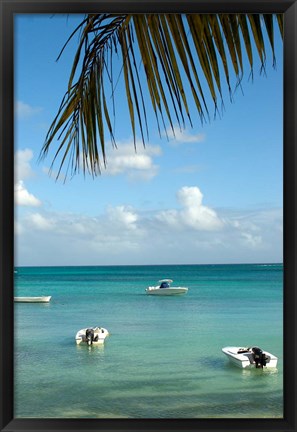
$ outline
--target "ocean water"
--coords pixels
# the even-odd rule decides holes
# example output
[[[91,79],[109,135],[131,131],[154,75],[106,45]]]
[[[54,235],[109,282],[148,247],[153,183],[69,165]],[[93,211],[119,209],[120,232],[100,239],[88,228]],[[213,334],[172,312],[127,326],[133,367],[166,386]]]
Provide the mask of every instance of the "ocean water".
[[[15,418],[236,418],[283,418],[283,265],[257,265],[123,266],[93,267],[20,267],[15,275],[15,295],[22,296],[52,295],[50,304],[15,303],[15,399]],[[220,349],[226,345],[250,346],[257,345],[279,357],[277,370],[242,370],[231,364]],[[103,347],[76,346],[75,335],[79,329],[97,325],[107,328],[110,333]],[[163,278],[173,278],[174,284],[190,288],[186,295],[163,297],[145,295],[145,288]]]

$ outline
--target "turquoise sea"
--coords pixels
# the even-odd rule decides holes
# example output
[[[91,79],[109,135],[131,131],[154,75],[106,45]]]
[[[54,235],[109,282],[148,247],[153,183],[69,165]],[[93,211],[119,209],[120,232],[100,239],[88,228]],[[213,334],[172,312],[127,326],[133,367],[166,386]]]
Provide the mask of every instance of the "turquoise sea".
[[[52,295],[50,304],[15,303],[15,418],[264,418],[283,418],[283,266],[279,264],[256,264],[252,265],[204,265],[76,267],[18,267],[15,275],[15,295],[22,296]],[[230,364],[220,349],[228,345],[258,346],[276,355],[279,359],[277,370],[242,370]],[[97,325],[107,328],[110,334],[103,347],[76,346],[75,335],[79,329]],[[144,289],[163,278],[172,278],[176,286],[186,286],[190,289],[186,295],[169,297],[147,296]]]

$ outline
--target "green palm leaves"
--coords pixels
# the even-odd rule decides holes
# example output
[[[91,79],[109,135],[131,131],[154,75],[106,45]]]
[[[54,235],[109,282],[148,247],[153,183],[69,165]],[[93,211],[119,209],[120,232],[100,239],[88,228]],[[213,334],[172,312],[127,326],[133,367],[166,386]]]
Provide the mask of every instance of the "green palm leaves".
[[[73,64],[67,89],[56,116],[51,124],[40,156],[46,156],[51,146],[57,145],[53,162],[59,161],[58,177],[67,160],[67,170],[74,174],[81,169],[94,175],[98,174],[106,163],[105,143],[109,134],[112,143],[116,146],[114,120],[117,114],[117,91],[122,79],[124,87],[131,126],[135,147],[137,133],[141,135],[144,145],[149,136],[148,107],[152,109],[160,134],[168,129],[169,124],[174,134],[174,124],[184,128],[186,118],[192,124],[198,120],[204,123],[209,117],[209,100],[213,105],[215,112],[223,101],[223,89],[226,85],[231,96],[234,88],[240,84],[247,62],[249,67],[249,72],[253,72],[254,56],[259,57],[263,70],[266,64],[266,51],[270,49],[275,64],[274,47],[274,28],[276,23],[282,33],[282,15],[236,14],[191,14],[187,15],[171,14],[139,14],[131,15],[97,14],[87,16],[70,37],[80,31],[80,40]]]

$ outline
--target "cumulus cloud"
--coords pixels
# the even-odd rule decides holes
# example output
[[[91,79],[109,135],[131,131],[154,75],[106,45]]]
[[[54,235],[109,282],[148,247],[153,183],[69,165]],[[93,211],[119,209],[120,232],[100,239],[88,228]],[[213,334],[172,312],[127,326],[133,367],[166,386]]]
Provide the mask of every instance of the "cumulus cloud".
[[[50,219],[44,216],[39,213],[34,213],[27,217],[30,224],[32,224],[35,229],[45,231],[49,231],[55,228],[55,223]]]
[[[198,187],[184,187],[179,190],[177,196],[180,203],[183,207],[181,214],[184,223],[198,230],[214,230],[221,229],[224,225],[217,215],[215,211],[207,207],[202,204],[203,195]]]
[[[171,144],[174,145],[184,144],[191,143],[200,143],[204,141],[205,141],[205,134],[191,134],[186,131],[187,130],[182,130],[177,126],[174,127],[174,133],[171,128],[167,130],[167,136],[170,141]]]
[[[160,146],[154,145],[149,145],[144,148],[142,142],[138,141],[136,143],[136,150],[132,141],[124,141],[122,142],[117,142],[117,146],[116,148],[111,145],[106,145],[106,165],[104,168],[102,160],[100,163],[100,174],[103,176],[115,176],[122,175],[126,176],[131,180],[139,180],[148,181],[158,175],[159,167],[153,160],[162,154]],[[43,172],[56,180],[58,172],[47,167],[43,167]],[[59,174],[59,180],[63,182],[66,178],[66,175],[62,170]],[[84,163],[82,155],[80,155],[79,162],[80,170],[83,170]],[[97,168],[97,173],[99,172],[98,165]]]
[[[24,260],[28,260],[25,265],[50,265],[63,264],[75,265],[146,264],[195,263],[260,262],[270,262],[281,261],[282,251],[282,209],[266,209],[249,211],[221,209],[215,210],[204,204],[204,196],[197,186],[184,186],[176,192],[178,208],[172,208],[165,211],[155,210],[144,211],[128,205],[121,204],[107,207],[105,211],[96,216],[89,216],[85,214],[55,212],[44,209],[36,211],[28,210],[20,215],[17,221],[16,230],[18,244],[17,253]]]
[[[42,205],[41,201],[26,189],[25,185],[24,180],[33,177],[34,173],[31,167],[31,162],[33,158],[33,153],[31,149],[26,148],[26,149],[16,151],[14,157],[15,177],[14,194],[15,204],[19,206],[34,207],[38,207]]]
[[[154,164],[153,157],[161,155],[161,149],[157,146],[147,146],[144,150],[142,143],[137,143],[137,150],[136,152],[133,143],[129,144],[121,144],[119,147],[108,152],[107,157],[107,166],[103,174],[115,176],[113,175],[125,174],[129,176],[130,179],[135,178],[149,180],[157,175],[158,171],[158,166]]]
[[[27,118],[32,116],[38,113],[42,110],[40,107],[33,107],[21,101],[17,101],[15,104],[15,115],[19,117],[20,118]]]
[[[141,239],[143,235],[142,230],[137,227],[138,217],[137,212],[124,206],[110,207],[104,213],[94,217],[73,213],[49,212],[45,211],[28,213],[18,221],[18,240],[17,254],[24,260],[33,260],[33,265],[41,265],[42,261],[48,265],[65,263],[70,265],[89,264],[94,262],[105,264],[119,262],[125,257],[129,257],[131,253],[140,254],[143,246]]]
[[[264,250],[268,251],[268,249],[272,247],[271,244],[275,239],[281,240],[283,235],[283,210],[280,208],[270,209],[259,209],[252,212],[248,211],[243,211],[239,214],[232,215],[232,213],[226,216],[226,221],[230,228],[229,231],[231,236],[235,236],[238,241],[239,247],[244,247],[248,249],[257,251]]]
[[[189,227],[197,230],[206,231],[210,231],[222,229],[224,225],[223,221],[218,216],[214,210],[202,204],[203,195],[198,187],[190,187],[184,186],[177,193],[177,199],[182,208],[179,210],[168,210],[161,212],[157,216],[158,219],[172,226],[179,227]]]
[[[23,228],[22,223],[21,223],[17,220],[15,220],[14,225],[14,232],[16,235],[20,235],[24,233]]]
[[[33,171],[31,167],[31,162],[33,158],[33,153],[31,149],[27,148],[23,150],[19,150],[15,152],[15,158],[14,162],[15,168],[15,173],[16,181],[22,181],[33,176],[34,175]]]
[[[262,242],[262,237],[259,235],[254,235],[250,233],[245,232],[241,233],[241,235],[247,246],[249,246],[253,248],[257,248]]]
[[[36,207],[41,206],[41,201],[38,199],[32,194],[30,194],[24,186],[24,182],[20,181],[14,186],[14,190],[15,204],[21,206],[27,206]]]
[[[133,229],[136,228],[136,223],[138,219],[138,215],[132,209],[125,206],[120,206],[112,207],[110,206],[107,211],[109,220],[114,223],[123,225],[124,227]]]

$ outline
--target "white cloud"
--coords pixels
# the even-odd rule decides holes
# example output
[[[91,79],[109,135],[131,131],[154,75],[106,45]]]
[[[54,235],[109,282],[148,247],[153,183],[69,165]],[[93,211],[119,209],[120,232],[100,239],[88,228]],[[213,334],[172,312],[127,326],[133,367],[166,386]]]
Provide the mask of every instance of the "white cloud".
[[[117,147],[113,147],[112,144],[106,145],[106,164],[105,168],[101,159],[100,165],[100,174],[103,176],[110,176],[125,175],[131,180],[142,180],[146,181],[150,180],[158,174],[159,168],[154,162],[154,158],[160,156],[162,152],[160,147],[151,145],[144,148],[142,142],[138,141],[136,144],[136,151],[132,141],[126,142],[117,142]],[[53,171],[52,168],[43,167],[43,172],[56,180],[57,178],[58,171]],[[82,153],[79,159],[79,167],[82,172],[84,164]],[[66,180],[66,176],[63,172],[60,172],[58,180],[62,182]],[[98,166],[97,167],[97,173],[99,173]]]
[[[22,224],[17,220],[15,220],[14,225],[14,232],[16,235],[20,235],[24,232]]]
[[[244,233],[241,233],[243,239],[247,246],[249,246],[253,248],[256,248],[262,244],[262,237],[258,235],[259,236],[250,234],[252,233],[248,233],[242,232]]]
[[[29,206],[36,207],[41,206],[41,201],[37,199],[34,195],[31,194],[25,189],[24,184],[21,180],[14,186],[14,190],[15,204],[21,206]]]
[[[86,264],[94,262],[111,264],[133,253],[140,254],[144,244],[141,240],[143,233],[137,226],[138,216],[136,212],[123,206],[108,207],[106,212],[96,217],[90,217],[85,215],[44,211],[42,214],[38,212],[28,214],[19,221],[22,225],[22,231],[18,230],[18,242],[17,253],[21,258],[23,262],[33,260],[33,265],[39,265],[43,262],[49,265],[53,263],[73,265],[78,264]]]
[[[67,177],[65,173],[61,171],[60,172],[57,170],[53,170],[52,167],[44,166],[42,168],[42,172],[48,177],[54,181],[62,184],[65,183],[66,183]]]
[[[131,179],[134,178],[149,180],[157,175],[158,171],[158,166],[154,164],[153,157],[161,155],[161,149],[157,146],[148,146],[144,149],[142,143],[137,143],[136,148],[137,148],[136,152],[133,144],[125,144],[121,143],[118,148],[115,148],[109,151],[107,155],[107,165],[106,170],[102,171],[103,174],[112,175],[127,174]]]
[[[172,226],[181,227],[189,227],[197,230],[206,231],[210,231],[222,229],[224,225],[223,221],[218,217],[215,211],[207,207],[202,204],[203,195],[198,187],[189,187],[185,186],[177,192],[177,198],[182,208],[181,210],[169,210],[161,212],[157,217],[160,220]]]
[[[30,163],[33,158],[33,153],[31,149],[27,148],[23,150],[19,150],[15,152],[15,158],[14,162],[15,168],[15,173],[16,181],[22,181],[28,178],[33,176],[33,171],[31,167]]]
[[[38,113],[42,110],[40,107],[33,107],[21,101],[17,101],[15,104],[15,115],[16,115],[20,118],[27,118],[32,116]]]
[[[200,143],[204,141],[205,141],[205,134],[193,134],[189,133],[185,130],[180,129],[178,126],[174,126],[174,133],[171,128],[167,130],[167,136],[170,141],[170,143],[174,145],[192,143]]]
[[[132,228],[132,229],[136,227],[135,223],[136,223],[138,219],[138,215],[130,208],[123,206],[112,207],[110,206],[107,211],[109,220],[114,223],[122,224],[123,225],[127,228]]]
[[[232,216],[232,215],[227,216],[227,220],[232,232],[238,239],[239,247],[243,246],[248,249],[257,251],[264,250],[268,251],[272,247],[271,244],[277,239],[282,242],[283,230],[283,213],[282,209],[262,209],[260,210],[254,210],[253,212],[247,211],[243,212],[239,215]]]
[[[177,193],[177,198],[180,208],[163,211],[152,211],[144,212],[127,205],[110,206],[103,212],[95,217],[84,214],[51,212],[45,210],[32,212],[20,213],[16,226],[18,262],[28,265],[87,265],[188,263],[269,262],[281,261],[282,253],[282,209],[255,210],[251,212],[241,210],[233,211],[222,210],[216,211],[204,205],[204,197],[198,187],[183,187]]]
[[[43,231],[47,231],[52,230],[55,228],[55,224],[52,220],[47,217],[44,216],[39,213],[34,213],[27,217],[29,222],[34,228],[35,229]]]
[[[15,204],[19,206],[38,207],[42,205],[41,201],[28,191],[24,184],[24,180],[33,177],[34,173],[31,167],[31,162],[33,158],[33,151],[28,148],[16,151],[15,154],[14,161],[15,175],[14,194]]]

